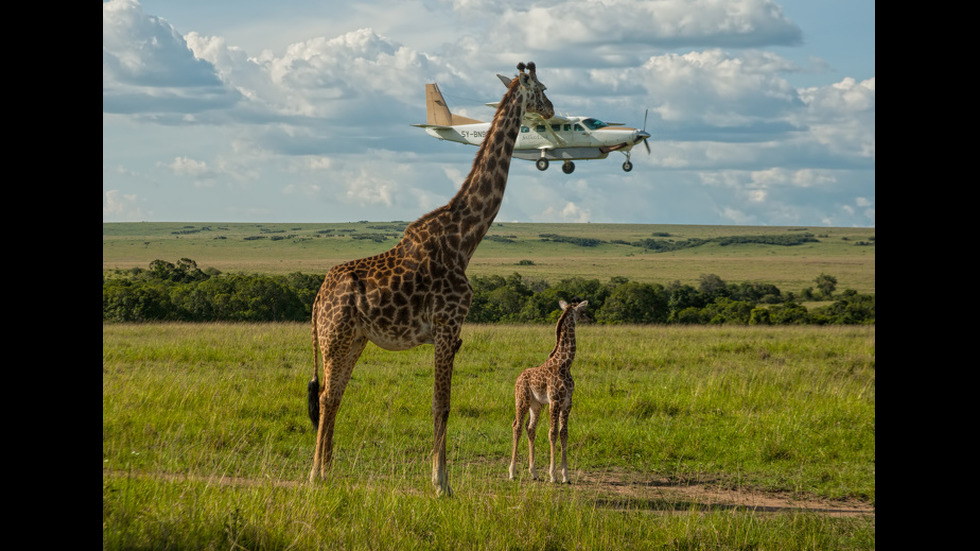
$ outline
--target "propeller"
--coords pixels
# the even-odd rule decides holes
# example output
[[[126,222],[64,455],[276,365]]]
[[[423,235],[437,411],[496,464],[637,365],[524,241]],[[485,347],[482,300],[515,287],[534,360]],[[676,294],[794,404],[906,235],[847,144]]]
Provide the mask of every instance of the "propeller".
[[[645,130],[647,122],[648,108],[645,113],[644,120],[643,130],[637,133],[637,138],[642,140],[645,146],[649,155],[651,152],[650,146],[646,140],[652,136]]]

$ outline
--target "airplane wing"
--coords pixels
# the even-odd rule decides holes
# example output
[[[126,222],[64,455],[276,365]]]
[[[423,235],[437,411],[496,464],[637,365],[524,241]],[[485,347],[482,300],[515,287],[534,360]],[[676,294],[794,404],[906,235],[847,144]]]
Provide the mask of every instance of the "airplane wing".
[[[524,121],[529,124],[561,124],[575,122],[570,119],[556,113],[554,116],[548,119],[544,119],[535,113],[527,113],[524,118]]]
[[[556,113],[551,119],[544,119],[535,113],[526,113],[523,122],[527,125],[543,124],[548,123],[554,124],[575,122],[570,119]],[[495,109],[499,106],[499,102],[491,102],[484,105]],[[615,123],[619,125],[623,123]]]
[[[410,125],[414,127],[425,128],[433,128],[443,130],[451,130],[452,128],[451,126],[434,124],[428,124],[418,123]]]

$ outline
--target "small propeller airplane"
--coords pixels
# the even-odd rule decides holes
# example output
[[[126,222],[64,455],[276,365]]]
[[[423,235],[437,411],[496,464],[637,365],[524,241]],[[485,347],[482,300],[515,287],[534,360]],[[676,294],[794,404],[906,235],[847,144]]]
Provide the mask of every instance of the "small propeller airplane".
[[[620,123],[608,123],[589,117],[555,115],[546,121],[536,114],[527,114],[525,118],[515,145],[513,156],[521,159],[534,161],[538,170],[545,171],[551,161],[562,161],[562,171],[570,175],[575,169],[574,160],[605,159],[611,151],[620,151],[627,158],[621,167],[628,173],[633,167],[630,157],[632,148],[642,141],[649,155],[650,147],[647,141],[651,135],[645,131],[646,115],[643,129],[627,127]],[[433,83],[425,85],[427,123],[411,125],[424,129],[430,135],[439,139],[474,145],[480,145],[491,124],[451,113],[437,85]],[[506,87],[510,85],[510,78],[497,74]],[[493,108],[497,108],[498,102],[485,104]]]

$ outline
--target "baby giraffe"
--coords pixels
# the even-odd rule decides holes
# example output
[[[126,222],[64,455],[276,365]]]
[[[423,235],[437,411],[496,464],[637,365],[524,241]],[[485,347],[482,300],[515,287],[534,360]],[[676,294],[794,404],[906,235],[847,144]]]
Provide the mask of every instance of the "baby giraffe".
[[[574,384],[570,371],[575,354],[575,326],[578,319],[584,318],[587,301],[577,302],[574,298],[571,304],[560,300],[559,304],[563,311],[556,326],[556,345],[545,363],[537,367],[525,369],[518,377],[515,384],[515,395],[516,415],[513,424],[513,447],[509,473],[511,480],[516,477],[517,448],[523,428],[525,415],[530,411],[527,429],[529,448],[529,471],[532,479],[537,479],[534,451],[535,431],[542,405],[548,404],[550,421],[549,437],[551,450],[550,481],[556,482],[556,469],[555,456],[556,440],[560,433],[561,443],[561,483],[569,483],[567,469],[567,453],[568,419],[571,407]]]

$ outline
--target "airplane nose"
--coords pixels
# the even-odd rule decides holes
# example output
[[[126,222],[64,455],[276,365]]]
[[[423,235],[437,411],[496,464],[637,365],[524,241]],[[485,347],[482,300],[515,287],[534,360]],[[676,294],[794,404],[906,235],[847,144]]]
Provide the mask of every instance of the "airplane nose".
[[[642,140],[649,154],[650,152],[650,145],[646,140],[651,137],[650,133],[649,133],[644,130],[634,132],[634,137],[633,144],[639,143]]]

